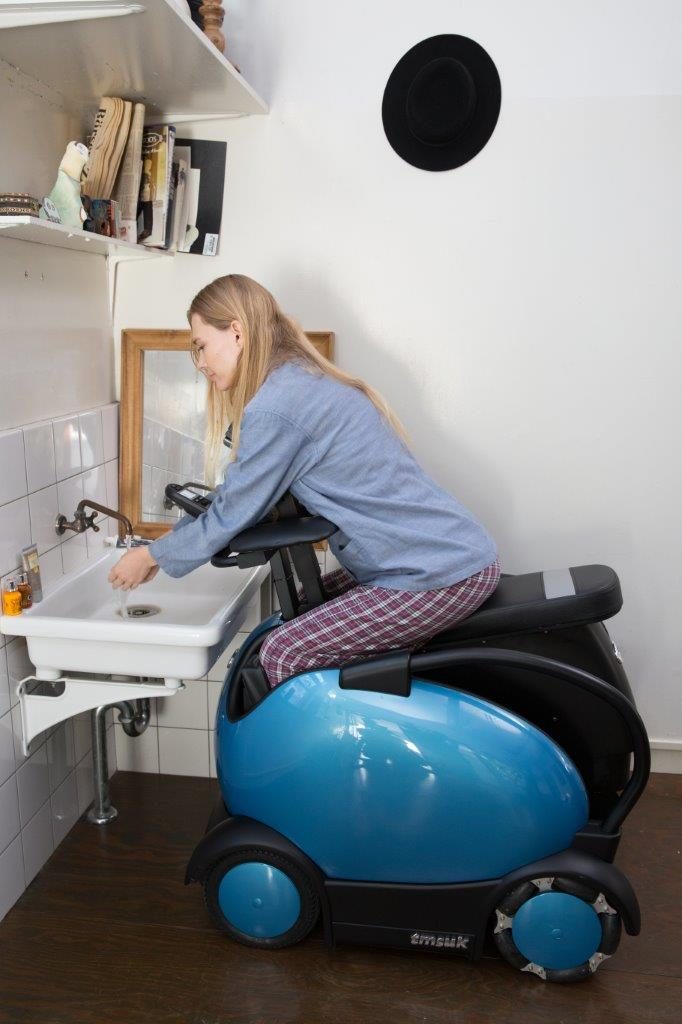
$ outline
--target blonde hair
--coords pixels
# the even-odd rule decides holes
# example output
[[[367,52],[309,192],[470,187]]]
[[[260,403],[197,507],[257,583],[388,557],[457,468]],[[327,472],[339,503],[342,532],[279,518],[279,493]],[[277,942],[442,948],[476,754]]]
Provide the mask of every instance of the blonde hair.
[[[218,278],[205,287],[194,297],[187,313],[188,322],[196,313],[205,323],[226,331],[236,319],[242,326],[242,347],[234,382],[228,391],[220,392],[212,382],[208,388],[205,460],[205,481],[214,487],[226,428],[232,423],[232,459],[237,455],[241,422],[245,408],[273,369],[289,361],[296,361],[319,373],[323,373],[362,392],[371,401],[402,440],[407,443],[407,435],[402,425],[380,394],[362,380],[345,373],[320,354],[297,323],[285,314],[269,291],[248,276],[233,274]]]

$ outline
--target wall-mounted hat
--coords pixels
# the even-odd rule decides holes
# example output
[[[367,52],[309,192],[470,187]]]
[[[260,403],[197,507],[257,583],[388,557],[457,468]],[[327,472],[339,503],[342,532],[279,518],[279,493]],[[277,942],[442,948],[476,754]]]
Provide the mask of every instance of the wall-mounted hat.
[[[478,43],[464,36],[446,34],[428,38],[415,45],[399,61],[389,77],[383,97],[382,118],[385,132],[392,147],[407,162],[421,169],[439,171],[455,168],[469,161],[485,146],[496,125],[501,103],[501,87],[498,72],[490,56]]]

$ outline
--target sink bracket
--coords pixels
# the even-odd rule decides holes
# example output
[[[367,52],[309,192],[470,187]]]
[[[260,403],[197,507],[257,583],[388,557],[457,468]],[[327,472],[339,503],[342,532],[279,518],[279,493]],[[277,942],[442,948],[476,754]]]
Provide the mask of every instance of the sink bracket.
[[[88,676],[64,676],[47,680],[28,675],[17,684],[17,693],[20,699],[22,726],[22,744],[24,756],[28,756],[30,743],[40,733],[82,712],[117,703],[121,701],[172,696],[185,687],[181,680],[143,677],[135,678],[114,679],[110,676],[93,674]]]

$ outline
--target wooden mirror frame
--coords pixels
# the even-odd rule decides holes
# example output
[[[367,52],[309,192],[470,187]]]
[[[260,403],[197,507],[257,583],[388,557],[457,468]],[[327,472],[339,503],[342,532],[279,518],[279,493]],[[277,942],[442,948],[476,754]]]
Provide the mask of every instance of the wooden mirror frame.
[[[167,523],[142,521],[141,497],[142,483],[142,471],[144,372],[144,351],[186,351],[189,357],[191,334],[190,330],[127,329],[122,331],[121,358],[120,436],[119,469],[119,509],[131,521],[135,533],[143,537],[155,539],[169,531],[173,527]],[[305,332],[308,338],[326,359],[333,360],[334,332]]]

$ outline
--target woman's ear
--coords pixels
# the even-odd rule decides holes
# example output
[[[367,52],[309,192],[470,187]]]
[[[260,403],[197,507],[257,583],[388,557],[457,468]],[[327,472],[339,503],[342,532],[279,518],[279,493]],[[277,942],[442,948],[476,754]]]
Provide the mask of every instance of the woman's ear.
[[[239,321],[235,320],[230,325],[233,330],[235,334],[235,340],[237,344],[241,347],[243,344],[243,334],[242,327]]]

